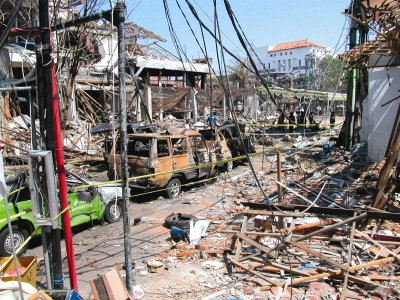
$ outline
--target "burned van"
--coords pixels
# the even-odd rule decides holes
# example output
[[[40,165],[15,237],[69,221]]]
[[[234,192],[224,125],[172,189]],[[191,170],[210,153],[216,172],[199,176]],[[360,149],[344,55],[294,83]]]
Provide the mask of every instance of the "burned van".
[[[127,151],[129,178],[136,177],[128,182],[131,188],[154,189],[164,189],[165,193],[168,198],[173,198],[179,195],[182,183],[212,176],[214,172],[218,169],[217,162],[223,160],[223,156],[218,153],[214,148],[209,147],[201,134],[193,130],[188,130],[181,128],[172,128],[166,133],[151,133],[127,134]],[[116,141],[116,149],[111,151],[108,160],[109,171],[108,176],[110,180],[121,178],[121,157],[120,142]]]

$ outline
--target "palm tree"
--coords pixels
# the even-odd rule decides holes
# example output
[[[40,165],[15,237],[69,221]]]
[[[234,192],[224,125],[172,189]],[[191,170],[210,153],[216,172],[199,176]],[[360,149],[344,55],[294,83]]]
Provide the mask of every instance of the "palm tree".
[[[246,88],[247,83],[249,82],[250,76],[250,71],[244,66],[248,66],[249,64],[247,59],[240,59],[240,62],[235,62],[235,64],[227,67],[231,70],[231,72],[228,76],[231,81],[240,83],[238,88]]]

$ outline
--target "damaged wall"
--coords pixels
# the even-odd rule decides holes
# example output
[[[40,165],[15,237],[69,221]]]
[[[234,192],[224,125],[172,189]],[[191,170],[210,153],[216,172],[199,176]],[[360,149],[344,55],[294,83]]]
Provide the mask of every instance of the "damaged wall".
[[[382,107],[386,103],[394,99],[399,96],[400,84],[399,77],[400,79],[400,58],[397,56],[372,55],[369,60],[369,78],[368,95],[363,104],[363,108],[362,127],[360,131],[360,137],[362,141],[368,141],[368,157],[371,162],[377,162],[384,158],[390,135],[399,105],[399,101],[393,101]]]

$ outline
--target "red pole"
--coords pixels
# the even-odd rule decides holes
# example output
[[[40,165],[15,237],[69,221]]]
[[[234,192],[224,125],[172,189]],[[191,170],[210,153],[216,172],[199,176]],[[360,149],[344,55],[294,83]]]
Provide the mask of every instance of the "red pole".
[[[54,65],[54,61],[52,60],[51,76],[52,78],[52,90],[54,126],[55,154],[56,152],[56,163],[58,172],[59,184],[59,191],[61,202],[61,209],[64,210],[68,206],[68,202],[65,169],[63,151],[63,138],[61,134],[59,107],[59,99],[57,89]],[[62,216],[64,233],[65,235],[66,250],[67,254],[69,271],[70,283],[71,289],[72,289],[78,292],[78,288],[74,255],[69,209],[67,210]]]

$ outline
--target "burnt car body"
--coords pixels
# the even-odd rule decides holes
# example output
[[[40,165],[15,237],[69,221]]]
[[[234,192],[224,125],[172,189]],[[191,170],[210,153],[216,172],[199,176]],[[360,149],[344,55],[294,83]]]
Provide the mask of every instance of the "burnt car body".
[[[127,135],[127,147],[128,151],[127,155],[128,161],[129,177],[139,177],[129,182],[130,187],[134,188],[151,189],[165,189],[166,197],[171,198],[178,196],[181,190],[181,183],[207,177],[213,176],[223,165],[223,160],[231,157],[229,150],[226,145],[222,151],[221,143],[218,145],[207,142],[201,134],[194,130],[188,129],[171,127],[164,133],[140,133]],[[116,147],[110,153],[108,160],[109,171],[108,176],[110,180],[121,178],[121,155],[120,142],[116,141]],[[141,177],[144,175],[153,175]]]
[[[108,156],[113,146],[113,137],[110,133],[114,131],[119,132],[120,123],[100,123],[91,129],[91,134],[96,134],[103,133],[105,134],[104,139],[104,149],[103,156],[106,163],[108,160]],[[127,134],[134,133],[153,133],[160,132],[161,126],[157,124],[143,125],[139,123],[127,123]]]
[[[224,136],[222,131],[220,131],[218,127],[215,126],[211,128],[201,129],[197,130],[204,138],[208,146],[213,149],[217,156],[217,161],[223,161],[223,163],[218,165],[219,170],[223,170],[230,171],[233,169],[233,162],[230,158],[234,157],[231,147],[230,148],[227,141]]]
[[[236,126],[233,122],[229,121],[224,121],[221,126],[218,126],[218,130],[223,137],[230,151],[233,158],[244,156],[247,152],[248,154],[255,153],[256,151],[250,135],[246,135],[245,132],[246,122],[238,122],[239,131]],[[211,129],[206,129],[198,131],[202,134],[206,134],[204,132],[208,130],[213,130]],[[243,144],[239,137],[242,136]],[[241,161],[246,161],[247,159],[245,158]]]

